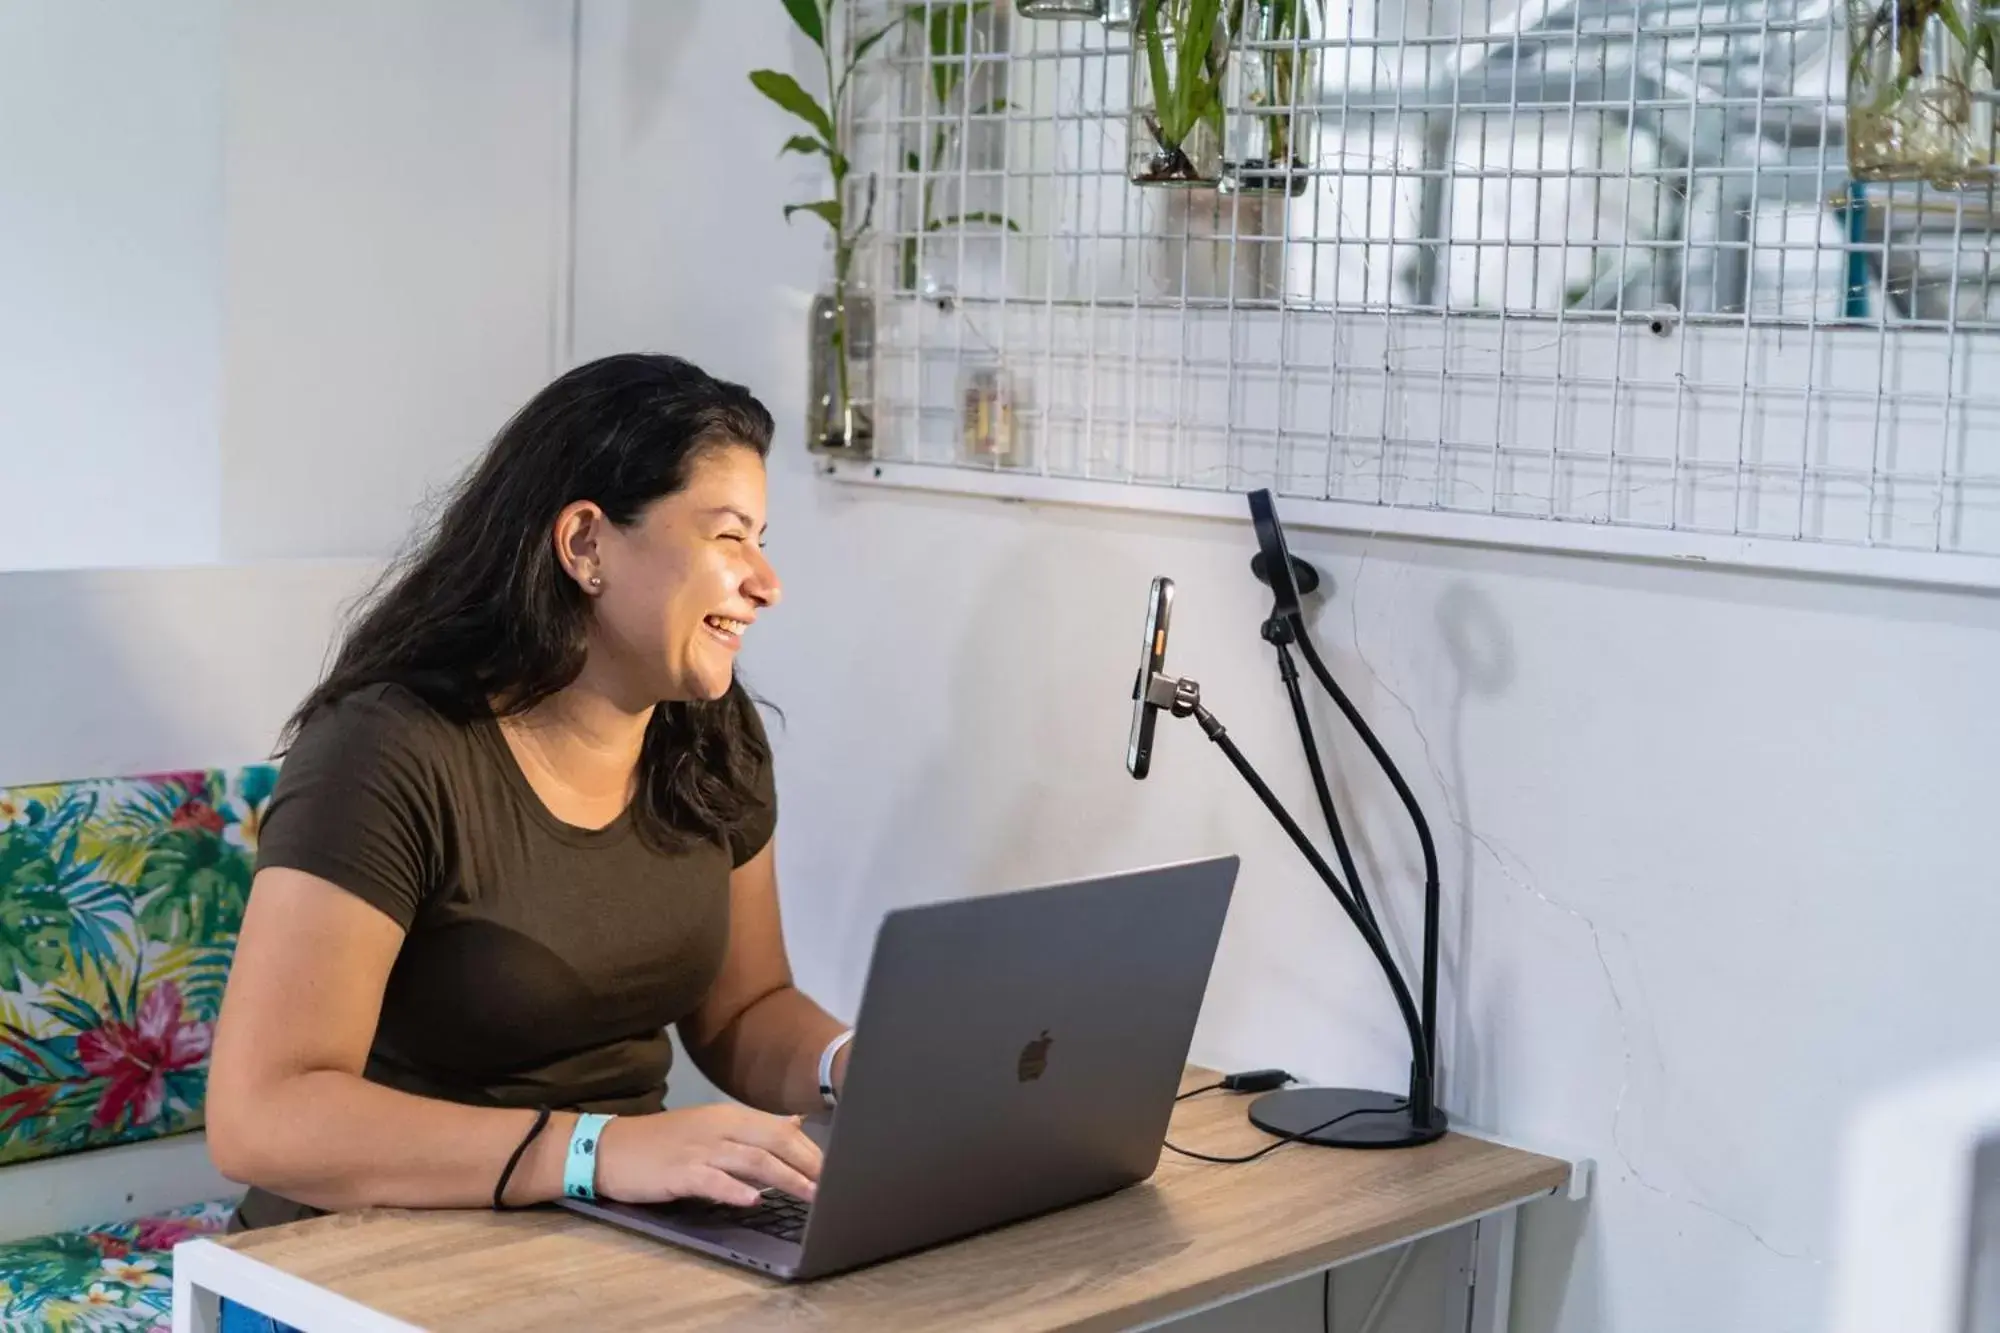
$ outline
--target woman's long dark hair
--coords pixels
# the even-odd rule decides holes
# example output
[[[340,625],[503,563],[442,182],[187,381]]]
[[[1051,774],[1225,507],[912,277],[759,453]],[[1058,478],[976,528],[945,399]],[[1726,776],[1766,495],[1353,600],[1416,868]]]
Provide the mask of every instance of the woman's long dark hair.
[[[618,526],[631,525],[656,500],[685,488],[694,462],[709,450],[744,446],[767,455],[774,424],[767,409],[743,387],[712,377],[683,359],[625,353],[576,367],[542,390],[505,425],[413,550],[387,572],[342,641],[329,673],[289,720],[285,744],[320,711],[367,685],[400,684],[455,722],[473,719],[524,712],[574,681],[584,666],[590,601],[558,563],[551,534],[558,515],[572,502],[591,500]],[[633,814],[641,835],[668,849],[696,840],[726,841],[756,812],[755,778],[768,753],[754,730],[750,702],[739,684],[718,702],[666,702],[656,709],[643,741]]]

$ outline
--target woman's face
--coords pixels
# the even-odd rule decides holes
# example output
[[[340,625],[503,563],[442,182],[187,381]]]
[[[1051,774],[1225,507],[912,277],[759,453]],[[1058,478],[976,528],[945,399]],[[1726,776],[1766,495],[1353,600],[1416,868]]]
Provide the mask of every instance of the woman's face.
[[[655,502],[627,529],[603,523],[598,530],[594,621],[591,652],[604,655],[619,686],[642,700],[715,700],[729,691],[743,637],[760,611],[779,602],[782,585],[762,549],[766,510],[766,476],[762,458],[750,447],[726,446],[702,453],[692,465],[688,486]]]

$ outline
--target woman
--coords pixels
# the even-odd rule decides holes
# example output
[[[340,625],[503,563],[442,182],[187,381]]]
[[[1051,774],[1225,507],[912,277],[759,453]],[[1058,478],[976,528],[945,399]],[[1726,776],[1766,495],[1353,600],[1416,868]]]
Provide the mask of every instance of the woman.
[[[576,368],[542,391],[501,431],[414,556],[392,575],[291,722],[289,752],[260,834],[258,867],[217,1031],[207,1104],[209,1148],[221,1171],[251,1187],[235,1220],[244,1229],[360,1206],[522,1206],[575,1193],[642,1203],[692,1196],[747,1205],[768,1187],[811,1198],[821,1158],[795,1117],[830,1101],[845,1068],[845,1029],[794,987],[780,929],[772,844],[775,804],[768,740],[733,668],[745,632],[781,591],[761,546],[771,415],[746,391],[672,357],[621,355]],[[662,1111],[672,1024],[702,1073],[743,1104]]]

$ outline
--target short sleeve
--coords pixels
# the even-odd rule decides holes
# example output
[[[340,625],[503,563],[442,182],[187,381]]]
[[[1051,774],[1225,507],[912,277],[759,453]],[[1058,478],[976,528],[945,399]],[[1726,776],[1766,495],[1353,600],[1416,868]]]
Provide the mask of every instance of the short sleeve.
[[[746,692],[739,687],[735,690],[735,699],[744,719],[746,732],[763,756],[753,780],[753,805],[746,818],[729,837],[733,868],[741,867],[760,853],[771,840],[775,832],[777,811],[774,771],[769,740],[757,708]]]
[[[258,836],[258,868],[285,867],[318,876],[365,900],[409,931],[429,891],[441,880],[442,804],[437,748],[426,733],[435,723],[414,699],[378,687],[353,694],[319,711],[301,730],[285,759]]]

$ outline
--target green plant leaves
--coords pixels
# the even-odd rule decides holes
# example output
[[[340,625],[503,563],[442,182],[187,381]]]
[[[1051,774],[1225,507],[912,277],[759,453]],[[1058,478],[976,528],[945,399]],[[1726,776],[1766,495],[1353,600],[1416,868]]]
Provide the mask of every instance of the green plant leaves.
[[[63,969],[72,919],[70,904],[58,885],[59,869],[45,847],[27,828],[17,827],[0,832],[0,987],[15,989],[24,980],[40,984],[53,980]]]
[[[760,94],[806,124],[815,134],[790,136],[779,152],[824,156],[829,163],[834,198],[784,207],[787,223],[799,212],[808,212],[826,222],[833,231],[836,286],[842,282],[860,233],[866,232],[872,220],[873,176],[868,176],[870,208],[851,235],[846,201],[849,178],[855,174],[842,137],[850,80],[865,57],[908,21],[904,16],[853,39],[844,67],[839,64],[834,17],[838,0],[782,0],[794,23],[821,52],[827,99],[824,103],[806,90],[794,76],[772,69],[753,70],[748,77]]]
[[[757,89],[780,107],[803,120],[820,134],[821,139],[831,144],[836,138],[831,115],[791,75],[767,69],[751,71],[750,80]]]
[[[811,213],[821,218],[838,233],[842,225],[843,211],[839,201],[830,199],[810,203],[785,205],[784,210],[785,219],[789,222],[795,214],[802,211]]]
[[[1164,151],[1178,150],[1196,125],[1206,120],[1219,128],[1222,112],[1220,89],[1225,52],[1217,46],[1218,26],[1225,20],[1221,0],[1141,0],[1134,22],[1134,31],[1143,37],[1148,71],[1153,83],[1155,137]],[[1170,70],[1165,47],[1169,40],[1175,46]],[[1240,21],[1229,19],[1229,34],[1233,36]]]
[[[239,928],[250,890],[251,870],[246,858],[234,854],[219,836],[177,832],[163,839],[148,857],[139,881],[141,926],[150,937],[210,941],[235,933]]]
[[[11,1318],[40,1319],[46,1306],[73,1294],[81,1294],[103,1275],[104,1252],[85,1233],[71,1232],[40,1237],[22,1244],[10,1258],[8,1284],[18,1294],[1,1308]]]
[[[828,158],[836,186],[849,174],[850,164],[846,158],[821,140],[808,136],[795,136],[788,140],[780,151],[781,156],[787,153],[798,153],[810,155],[822,155]]]
[[[890,23],[870,34],[865,35],[856,42],[849,66],[850,71],[859,64],[874,47],[900,27],[900,23]]]
[[[783,0],[786,9],[796,25],[815,45],[823,50],[825,45],[824,21],[819,9],[819,0]]]

